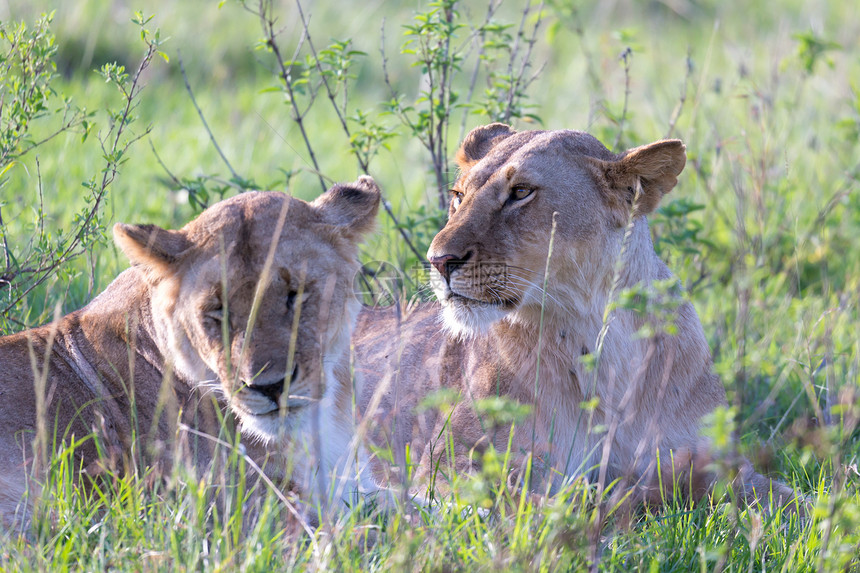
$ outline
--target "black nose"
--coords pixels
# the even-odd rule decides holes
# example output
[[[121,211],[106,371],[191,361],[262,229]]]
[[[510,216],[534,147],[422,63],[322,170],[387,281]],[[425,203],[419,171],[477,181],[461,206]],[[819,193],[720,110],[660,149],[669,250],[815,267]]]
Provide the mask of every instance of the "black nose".
[[[283,392],[284,388],[284,381],[282,380],[279,382],[264,385],[260,384],[246,384],[247,388],[262,394],[274,402],[278,403]]]
[[[431,257],[430,262],[438,271],[446,281],[450,281],[450,274],[459,267],[463,266],[470,257],[471,257],[471,251],[461,258],[456,257],[455,255],[447,254],[437,257]]]
[[[281,378],[271,382],[259,382],[256,380],[246,384],[247,388],[262,394],[274,402],[278,403],[285,388],[285,379]],[[291,384],[297,379],[299,371],[298,364],[295,364],[290,379]]]

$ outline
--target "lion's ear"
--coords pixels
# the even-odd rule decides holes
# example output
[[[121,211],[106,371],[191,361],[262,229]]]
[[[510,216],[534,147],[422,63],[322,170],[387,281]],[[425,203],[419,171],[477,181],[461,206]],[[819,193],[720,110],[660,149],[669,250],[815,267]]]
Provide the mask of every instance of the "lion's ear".
[[[612,161],[593,160],[597,166],[606,185],[606,199],[608,204],[619,217],[619,223],[624,224],[629,210],[635,202],[637,215],[649,214],[656,209],[664,195],[670,192],[677,183],[677,178],[686,164],[685,145],[679,140],[662,140],[628,150],[618,160]],[[636,199],[637,187],[641,193]]]
[[[458,166],[461,170],[465,170],[479,161],[489,153],[499,142],[516,133],[510,126],[500,123],[495,123],[478,127],[468,133],[456,155],[455,160]]]
[[[363,175],[356,182],[345,184],[337,184],[318,197],[310,205],[320,211],[326,223],[333,225],[339,229],[344,235],[353,240],[359,240],[375,227],[376,216],[381,198],[381,190],[370,176]]]
[[[114,240],[132,263],[142,265],[158,271],[164,271],[181,258],[191,247],[191,243],[181,231],[166,230],[152,224],[138,225],[133,225],[118,223],[113,226]]]

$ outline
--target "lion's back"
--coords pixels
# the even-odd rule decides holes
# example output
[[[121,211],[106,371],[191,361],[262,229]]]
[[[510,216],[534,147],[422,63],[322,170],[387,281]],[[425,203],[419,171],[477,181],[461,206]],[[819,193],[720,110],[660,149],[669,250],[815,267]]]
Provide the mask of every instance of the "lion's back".
[[[440,307],[436,302],[408,307],[364,308],[359,315],[353,337],[356,369],[358,409],[361,417],[370,417],[372,421],[370,434],[375,446],[381,448],[392,448],[399,465],[403,463],[405,445],[411,443],[412,463],[417,462],[425,445],[435,426],[437,414],[436,409],[423,409],[418,407],[424,399],[445,386],[444,377],[449,360],[445,353],[447,349],[439,318]],[[382,477],[376,467],[377,478],[387,481],[394,479],[390,476]]]

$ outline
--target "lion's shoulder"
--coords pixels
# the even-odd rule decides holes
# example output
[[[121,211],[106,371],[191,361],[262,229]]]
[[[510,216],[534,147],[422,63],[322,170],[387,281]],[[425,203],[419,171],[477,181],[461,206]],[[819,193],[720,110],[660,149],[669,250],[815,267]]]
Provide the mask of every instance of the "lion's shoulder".
[[[396,340],[429,341],[441,337],[440,318],[441,309],[438,303],[420,303],[404,305],[394,305],[387,307],[363,307],[358,316],[353,338],[359,358],[381,348],[387,348],[395,344]]]

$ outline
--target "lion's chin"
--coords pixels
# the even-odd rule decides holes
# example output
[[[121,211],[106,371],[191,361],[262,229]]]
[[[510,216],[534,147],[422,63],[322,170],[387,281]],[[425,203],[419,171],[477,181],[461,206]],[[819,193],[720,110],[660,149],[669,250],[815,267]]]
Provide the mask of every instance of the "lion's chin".
[[[266,443],[288,439],[301,424],[305,412],[295,412],[289,411],[283,413],[276,409],[262,414],[251,414],[241,407],[233,403],[233,409],[241,423],[242,434]]]
[[[486,333],[492,324],[502,319],[509,313],[509,309],[499,305],[484,303],[461,297],[451,297],[446,300],[442,301],[442,319],[443,327],[448,334],[454,338],[463,339]]]

